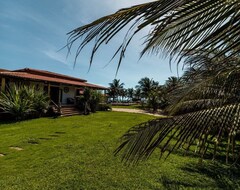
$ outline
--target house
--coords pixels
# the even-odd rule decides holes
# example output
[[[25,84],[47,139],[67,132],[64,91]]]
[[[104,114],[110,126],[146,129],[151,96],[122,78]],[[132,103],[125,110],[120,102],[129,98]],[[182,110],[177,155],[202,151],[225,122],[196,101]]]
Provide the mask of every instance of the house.
[[[3,91],[5,90],[7,86],[16,83],[30,85],[35,85],[36,88],[44,90],[49,96],[52,101],[56,104],[61,105],[74,104],[77,97],[81,95],[86,87],[89,88],[104,91],[108,89],[105,87],[89,83],[86,80],[65,75],[47,71],[27,68],[23,68],[25,69],[13,70],[9,71],[9,70],[0,69],[0,90]]]

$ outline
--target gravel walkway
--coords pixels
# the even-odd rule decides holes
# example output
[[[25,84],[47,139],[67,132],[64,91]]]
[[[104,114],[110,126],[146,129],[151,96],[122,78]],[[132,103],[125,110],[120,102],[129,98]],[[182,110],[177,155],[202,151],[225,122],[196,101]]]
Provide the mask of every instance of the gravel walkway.
[[[144,110],[136,109],[121,108],[112,108],[112,111],[121,112],[136,113],[146,114],[149,115],[157,116],[166,117],[163,115],[159,114],[155,113],[157,114],[150,113]]]

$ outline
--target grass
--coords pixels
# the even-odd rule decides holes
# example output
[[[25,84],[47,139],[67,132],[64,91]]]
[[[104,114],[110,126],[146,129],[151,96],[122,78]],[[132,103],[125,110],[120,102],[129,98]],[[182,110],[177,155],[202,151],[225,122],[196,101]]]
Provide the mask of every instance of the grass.
[[[138,104],[134,104],[136,105],[112,105],[112,108],[120,108],[133,109],[144,109],[144,107]]]
[[[6,156],[0,157],[0,189],[60,189],[93,189],[102,190],[127,189],[131,190],[139,189],[143,190],[148,189],[180,189],[184,188],[191,189],[235,189],[239,188],[240,181],[239,177],[240,173],[238,168],[231,168],[223,164],[216,165],[206,160],[200,167],[198,164],[198,159],[193,156],[189,157],[184,157],[180,154],[173,154],[167,161],[159,160],[159,154],[157,151],[148,161],[143,162],[136,166],[127,166],[122,163],[120,157],[113,156],[113,151],[117,147],[119,137],[132,126],[137,124],[155,118],[147,115],[113,112],[100,112],[87,116],[77,116],[53,119],[49,118],[44,118],[14,123],[0,124],[0,152]],[[10,149],[9,147],[19,147],[24,149],[22,150]]]

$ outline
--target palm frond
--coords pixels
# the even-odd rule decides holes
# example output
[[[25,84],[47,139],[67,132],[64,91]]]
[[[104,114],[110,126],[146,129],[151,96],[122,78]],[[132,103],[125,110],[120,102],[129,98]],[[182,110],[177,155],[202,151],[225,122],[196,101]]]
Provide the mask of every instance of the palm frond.
[[[123,155],[123,159],[126,161],[135,163],[141,160],[147,159],[155,149],[160,149],[160,156],[164,155],[167,157],[174,151],[181,149],[188,151],[195,150],[195,153],[202,158],[207,155],[212,157],[214,159],[218,157],[224,150],[226,157],[226,162],[231,161],[233,162],[238,161],[240,155],[239,152],[240,148],[239,144],[240,122],[240,104],[229,104],[229,105],[192,112],[185,114],[172,117],[158,119],[141,124],[130,129],[122,138],[122,144],[116,149],[115,154],[119,153],[121,151]]]
[[[240,53],[240,4],[239,0],[197,0],[193,1],[187,0],[160,0],[134,6],[129,8],[123,9],[115,13],[101,18],[87,25],[75,29],[68,33],[69,36],[67,44],[69,51],[72,47],[73,43],[80,39],[80,44],[76,52],[76,59],[81,51],[89,42],[94,41],[90,63],[91,66],[93,57],[96,52],[104,43],[106,44],[124,28],[128,27],[129,29],[126,33],[122,43],[113,55],[113,57],[119,54],[119,66],[127,48],[133,37],[141,30],[149,26],[152,28],[149,33],[145,42],[145,46],[142,52],[142,55],[148,52],[158,54],[163,50],[169,52],[172,56],[177,55],[181,57],[184,53],[188,53],[197,49],[205,49],[211,47],[212,51],[220,50],[216,57],[223,55],[230,57]]]
[[[240,95],[239,91],[240,87],[240,68],[237,59],[232,58],[237,62],[231,62],[232,59],[225,63],[225,57],[217,59],[226,65],[215,67],[208,67],[215,63],[207,60],[203,60],[194,54],[195,56],[190,63],[196,66],[194,72],[200,76],[197,79],[193,78],[193,80],[185,83],[170,93],[168,94],[173,100],[167,110],[171,117],[159,119],[142,124],[131,129],[122,137],[122,143],[116,151],[116,153],[123,149],[123,160],[135,162],[148,158],[156,148],[160,148],[161,154],[168,152],[167,156],[175,150],[182,148],[185,150],[191,150],[196,149],[196,154],[202,158],[206,155],[210,155],[214,158],[223,155],[220,151],[225,151],[226,159],[227,163],[230,160],[235,162],[239,157],[240,130],[239,121]],[[200,69],[201,72],[196,71]]]

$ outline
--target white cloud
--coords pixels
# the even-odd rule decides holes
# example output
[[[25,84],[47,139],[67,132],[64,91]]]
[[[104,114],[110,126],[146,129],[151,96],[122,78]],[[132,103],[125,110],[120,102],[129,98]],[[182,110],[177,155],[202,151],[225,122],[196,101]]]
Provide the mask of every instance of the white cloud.
[[[67,62],[66,57],[66,56],[60,53],[50,49],[48,50],[44,50],[41,52],[49,58],[55,61],[57,61],[67,65],[69,66],[71,65]]]

